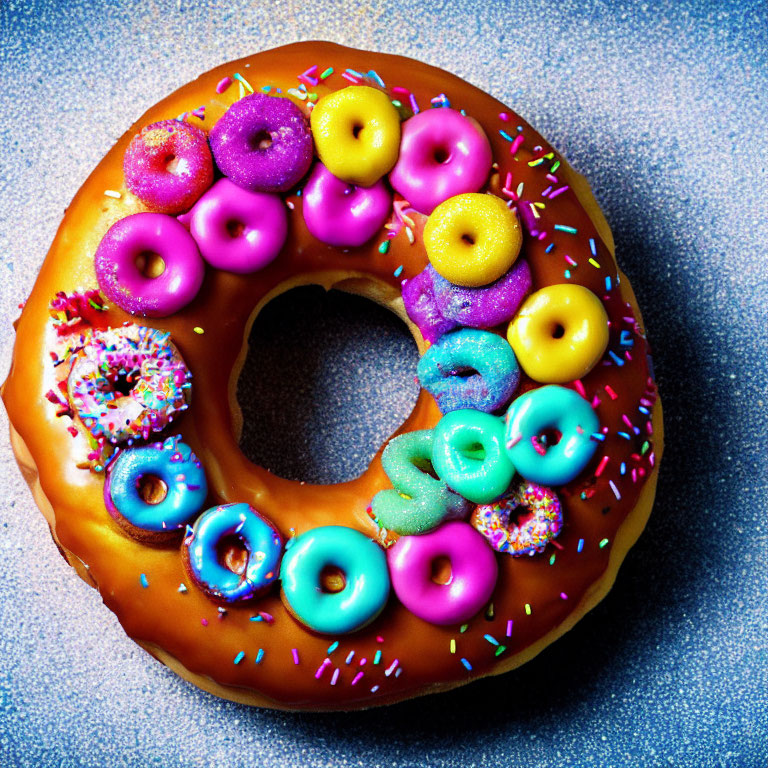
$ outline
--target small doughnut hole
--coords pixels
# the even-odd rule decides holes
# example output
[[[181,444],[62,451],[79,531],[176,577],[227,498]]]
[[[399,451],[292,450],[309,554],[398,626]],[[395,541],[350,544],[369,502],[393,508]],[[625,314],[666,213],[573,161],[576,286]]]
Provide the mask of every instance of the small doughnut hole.
[[[555,323],[553,327],[551,332],[552,338],[557,339],[562,338],[565,334],[565,329],[563,325],[559,323]]]
[[[137,482],[137,490],[140,497],[144,502],[153,505],[161,503],[166,498],[168,489],[163,480],[155,475],[147,474],[140,477]]]
[[[167,171],[172,174],[177,173],[179,164],[179,160],[176,155],[171,153],[165,157],[163,162],[166,170]]]
[[[250,553],[241,538],[234,535],[222,537],[217,546],[217,558],[220,564],[232,572],[241,575],[245,573]]]
[[[243,222],[234,219],[226,221],[226,229],[229,236],[234,239],[240,237],[243,233],[245,229],[245,226]]]
[[[557,445],[560,441],[562,437],[562,433],[558,430],[553,428],[548,428],[539,433],[538,438],[540,444],[546,447],[551,447]]]
[[[433,154],[433,158],[436,164],[442,164],[447,163],[450,159],[450,154],[448,150],[444,147],[439,147],[434,150]]]
[[[265,150],[272,146],[273,141],[271,135],[266,129],[258,132],[250,138],[249,143],[253,150]]]
[[[353,125],[352,130],[353,138],[358,139],[365,125],[359,123]]]
[[[462,449],[461,452],[466,458],[480,461],[484,461],[486,457],[486,451],[480,442],[476,442]]]
[[[135,379],[132,377],[130,381],[125,373],[112,378],[109,383],[111,391],[115,392],[122,396],[126,396],[130,394],[135,384]]]
[[[165,270],[165,263],[163,259],[158,253],[150,251],[142,251],[135,257],[135,264],[138,270],[144,277],[152,279],[159,277]]]
[[[468,233],[464,233],[461,237],[462,242],[470,246],[475,244],[475,239],[473,235]]]
[[[433,583],[443,585],[447,585],[451,583],[453,574],[450,560],[444,556],[438,556],[431,561],[430,566],[430,578]]]
[[[321,591],[327,594],[335,594],[344,590],[346,586],[346,580],[345,575],[342,570],[335,566],[331,565],[327,565],[321,571],[319,579]]]

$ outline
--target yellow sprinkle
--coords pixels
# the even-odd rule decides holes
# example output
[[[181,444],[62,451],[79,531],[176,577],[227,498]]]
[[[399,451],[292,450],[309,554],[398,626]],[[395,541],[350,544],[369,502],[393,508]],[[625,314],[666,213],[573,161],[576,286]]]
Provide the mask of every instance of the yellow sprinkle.
[[[450,650],[451,654],[455,654],[456,650],[456,644],[455,639],[452,638],[450,641]]]
[[[410,244],[413,244],[415,240],[413,232],[410,227],[406,227],[405,230]]]
[[[531,608],[530,604],[526,603],[525,606],[525,611],[527,615],[531,615]]]
[[[599,263],[593,258],[589,258],[589,263],[594,267],[599,269],[600,268],[601,268]]]
[[[201,327],[197,326],[193,328],[193,331],[197,334],[201,335],[204,334],[204,329]]]
[[[107,189],[108,190],[104,190],[104,195],[115,199],[121,199],[122,195],[119,191],[118,191]]]

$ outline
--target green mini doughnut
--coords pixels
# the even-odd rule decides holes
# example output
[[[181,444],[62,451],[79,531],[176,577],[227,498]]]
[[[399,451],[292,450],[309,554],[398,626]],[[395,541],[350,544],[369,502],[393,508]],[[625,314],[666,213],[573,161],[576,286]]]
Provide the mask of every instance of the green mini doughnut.
[[[382,467],[395,488],[381,491],[374,496],[372,503],[372,511],[381,526],[402,535],[420,534],[433,529],[446,520],[455,519],[464,519],[470,511],[470,505],[465,499],[450,490],[446,483],[427,474],[432,462],[433,430],[419,430],[400,435],[389,442],[382,456]]]
[[[515,469],[505,450],[505,425],[502,418],[471,409],[462,409],[445,414],[434,429],[432,464],[440,478],[453,490],[468,500],[477,504],[486,504],[498,498],[506,492],[515,473]]]

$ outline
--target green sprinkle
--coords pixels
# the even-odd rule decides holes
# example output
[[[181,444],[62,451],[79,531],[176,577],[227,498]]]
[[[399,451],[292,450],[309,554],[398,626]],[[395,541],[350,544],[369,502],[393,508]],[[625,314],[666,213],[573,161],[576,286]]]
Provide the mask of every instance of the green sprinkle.
[[[549,563],[550,565],[554,565],[556,557],[557,556],[553,553],[550,558]]]
[[[460,633],[465,633],[468,627],[468,624],[463,624],[460,628]]]
[[[104,308],[92,299],[89,299],[88,304],[92,307],[97,310],[101,310]]]
[[[603,538],[599,543],[599,548],[603,548],[609,543],[609,539],[607,538]]]
[[[382,655],[382,651],[380,649],[378,650],[377,650],[375,655],[374,658],[374,665],[378,665],[380,663]]]
[[[398,108],[402,107],[402,102],[401,102],[398,100],[392,100],[391,104],[392,103],[396,108]]]
[[[245,657],[245,653],[244,651],[240,651],[235,657],[233,663],[236,665],[240,664],[240,663]]]
[[[577,234],[578,230],[573,227],[565,225],[556,224],[554,227],[555,230],[565,232],[571,234]]]
[[[529,603],[526,603],[525,606],[525,610],[526,614],[530,616],[532,612],[531,607]]]
[[[243,85],[252,93],[255,91],[245,78],[238,73],[233,74],[234,79],[235,79]]]
[[[320,80],[323,80],[330,76],[334,71],[333,67],[328,67],[320,76]]]
[[[649,442],[645,441],[642,446],[641,449],[641,455],[645,455],[645,453],[649,450],[650,446]]]
[[[384,241],[379,245],[378,250],[380,253],[385,254],[389,251],[390,246],[390,242],[387,240],[385,241]]]
[[[554,173],[560,166],[561,162],[558,159],[551,167],[549,172]]]
[[[495,652],[495,656],[497,657],[501,655],[507,648],[503,645],[499,645]]]

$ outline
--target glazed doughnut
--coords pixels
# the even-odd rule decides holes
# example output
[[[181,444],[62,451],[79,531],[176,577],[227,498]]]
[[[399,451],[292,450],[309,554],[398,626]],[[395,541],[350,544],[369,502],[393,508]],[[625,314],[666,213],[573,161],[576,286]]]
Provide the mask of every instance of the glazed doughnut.
[[[272,708],[346,710],[386,704],[511,670],[559,637],[604,596],[651,511],[662,445],[661,412],[639,310],[627,280],[617,269],[610,231],[583,179],[520,117],[483,92],[445,72],[401,57],[301,42],[218,67],[159,102],[131,127],[88,178],[69,208],[17,325],[14,364],[2,391],[17,458],[63,555],[100,594],[132,639],[184,677],[221,697]],[[356,480],[324,487],[283,479],[247,461],[238,446],[243,421],[235,393],[252,321],[271,298],[306,283],[358,293],[395,311],[410,328],[422,357],[417,373],[423,388],[411,415]]]

